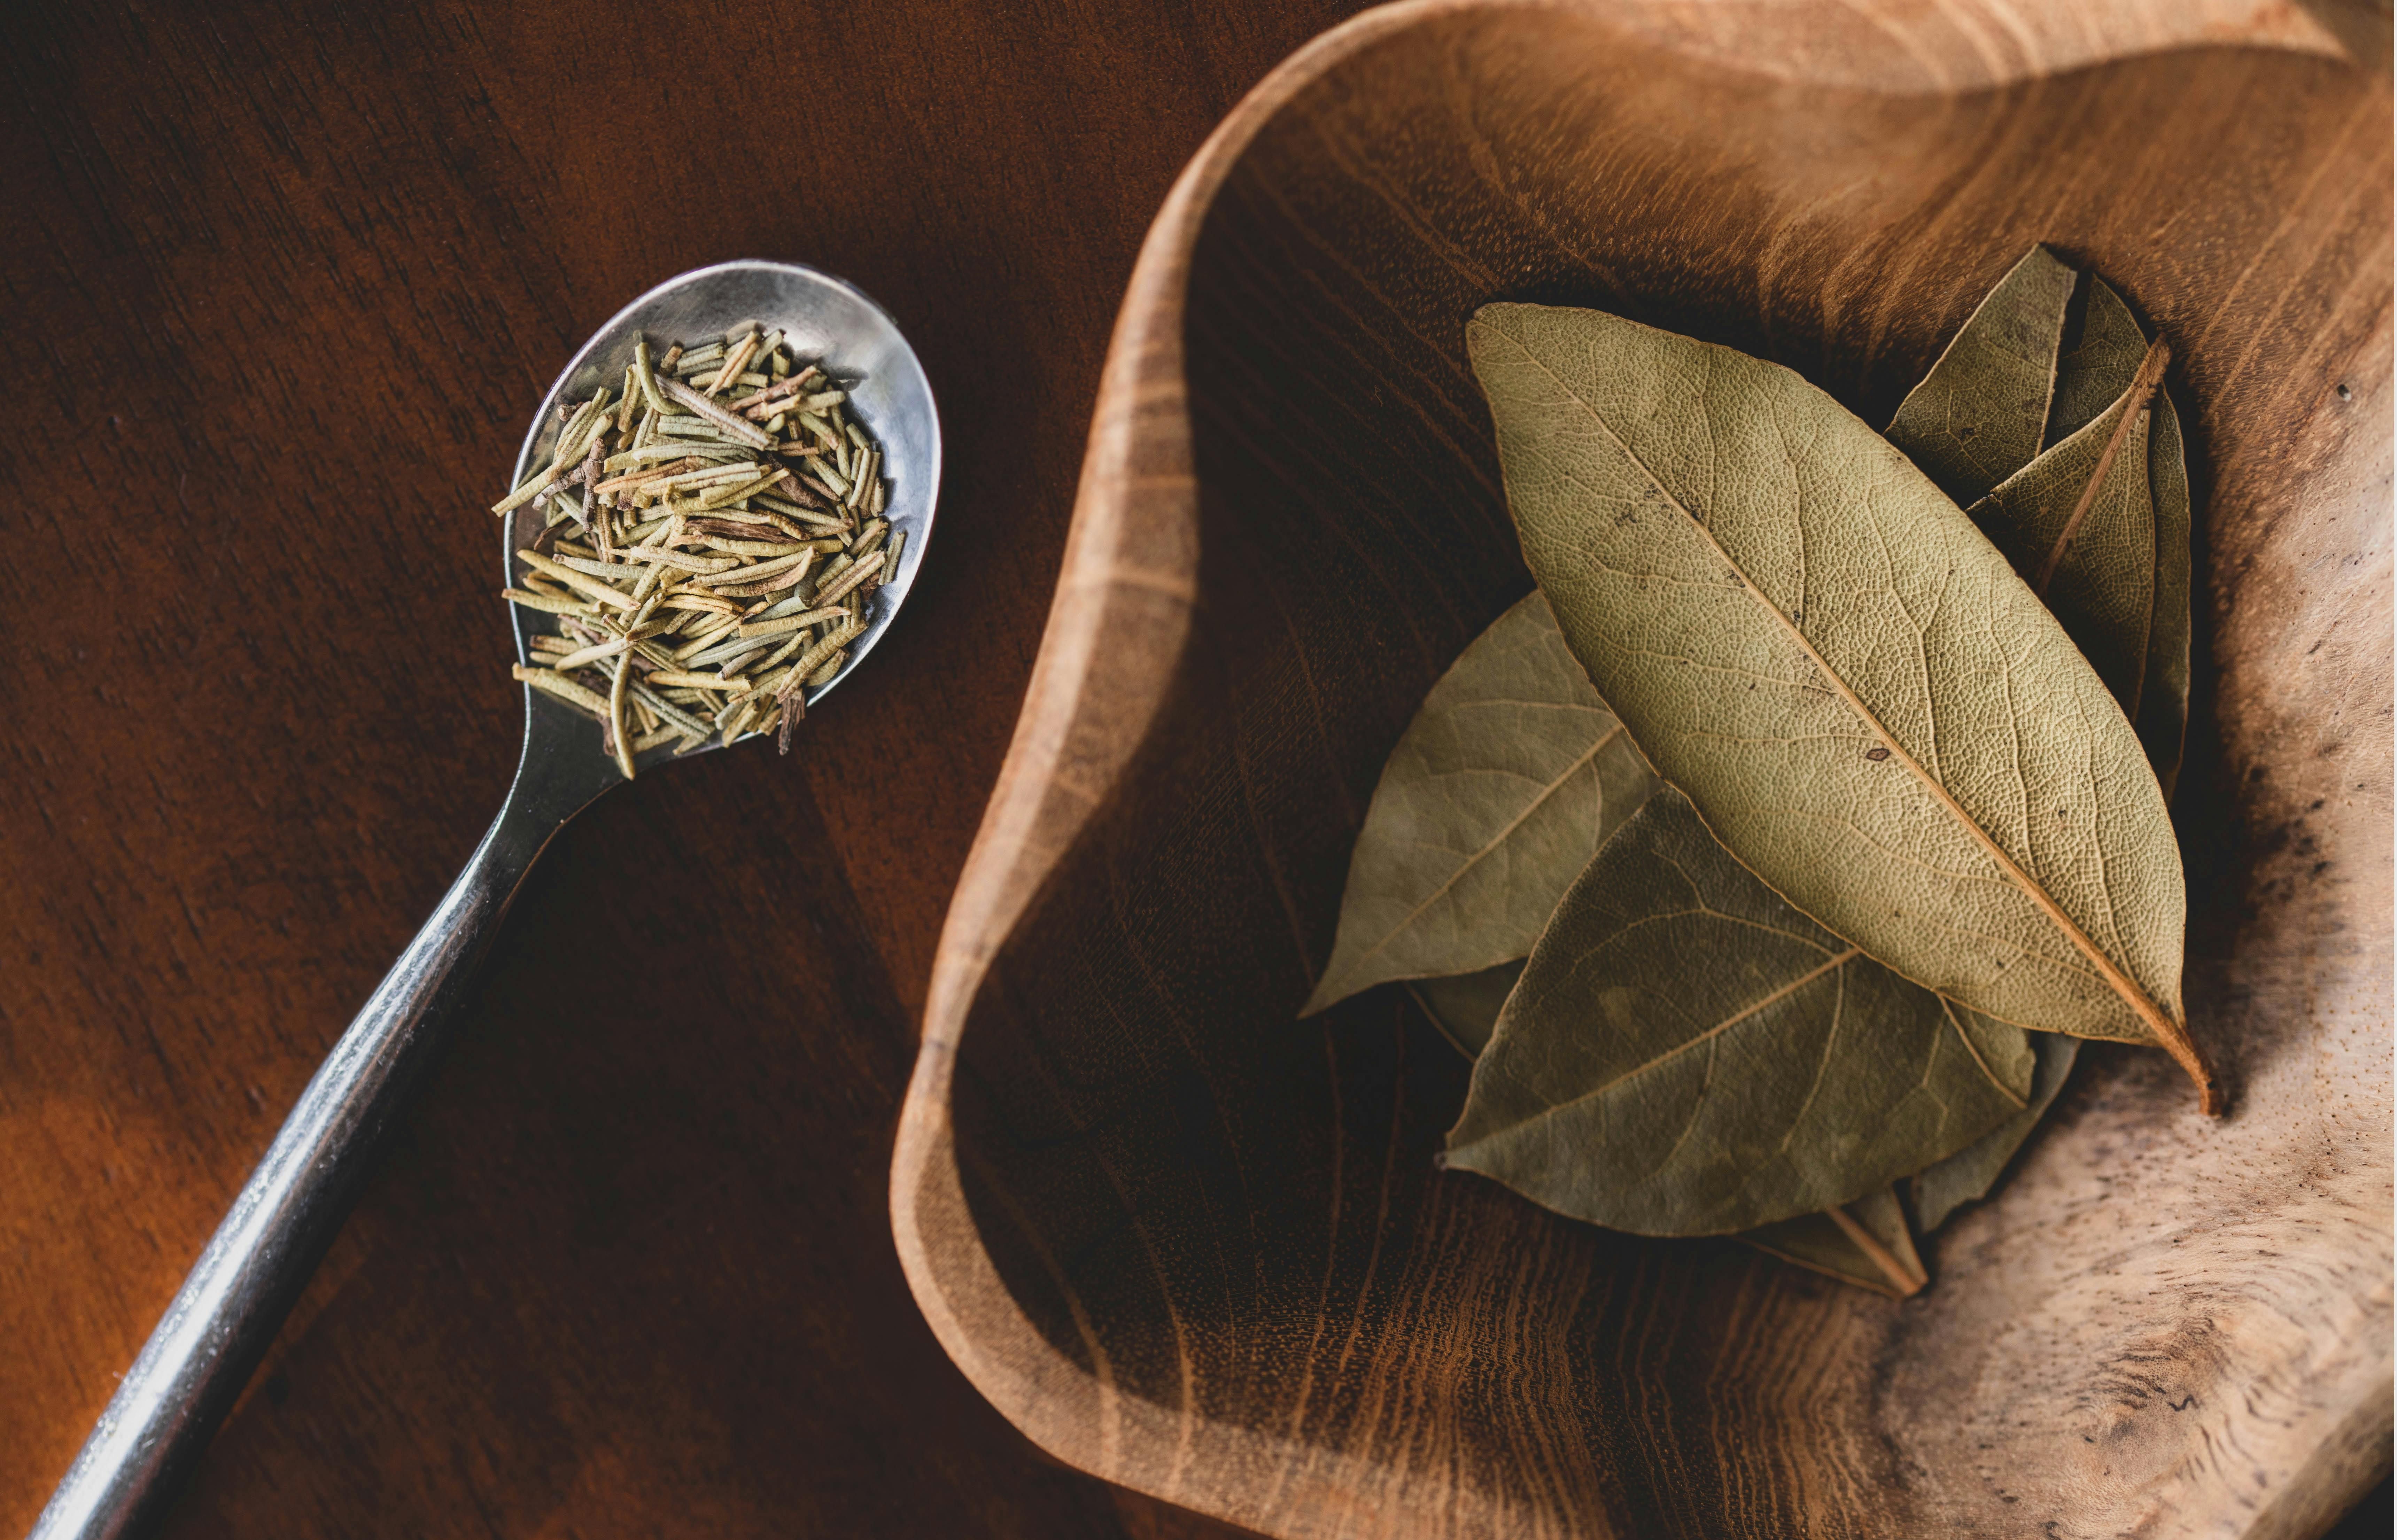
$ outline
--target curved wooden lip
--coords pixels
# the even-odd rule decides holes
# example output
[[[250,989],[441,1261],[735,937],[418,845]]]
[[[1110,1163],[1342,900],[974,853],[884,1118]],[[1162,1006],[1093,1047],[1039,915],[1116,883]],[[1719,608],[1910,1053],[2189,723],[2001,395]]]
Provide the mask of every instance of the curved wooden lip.
[[[1005,1416],[1058,1459],[1118,1482],[1219,1511],[1222,1501],[1190,1496],[1183,1480],[1196,1469],[1273,1471],[1253,1505],[1220,1516],[1253,1525],[1316,1497],[1343,1509],[1371,1482],[1326,1449],[1250,1429],[1204,1422],[1115,1390],[1093,1336],[1092,1372],[1056,1351],[1018,1308],[971,1230],[948,1111],[956,1051],[986,969],[1051,870],[1138,750],[1186,645],[1198,587],[1198,510],[1181,329],[1189,262],[1203,219],[1234,165],[1283,106],[1350,59],[1413,27],[1470,11],[1552,11],[1598,18],[1635,40],[1760,75],[1829,87],[1912,95],[1981,90],[2143,54],[2196,47],[2268,47],[2348,59],[2348,47],[2309,12],[2276,0],[1917,0],[1855,7],[1880,51],[1835,51],[1810,24],[1813,7],[1740,0],[1403,0],[1353,17],[1287,58],[1234,108],[1179,175],[1142,244],[1105,363],[1060,577],[1015,732],[945,919],[891,1165],[893,1239],[915,1298],[946,1353]],[[1489,1519],[1504,1531],[1501,1493],[1455,1492],[1451,1501],[1490,1505]],[[1156,646],[1106,646],[1125,625],[1146,629]],[[945,1231],[924,1223],[933,1208],[954,1222]]]

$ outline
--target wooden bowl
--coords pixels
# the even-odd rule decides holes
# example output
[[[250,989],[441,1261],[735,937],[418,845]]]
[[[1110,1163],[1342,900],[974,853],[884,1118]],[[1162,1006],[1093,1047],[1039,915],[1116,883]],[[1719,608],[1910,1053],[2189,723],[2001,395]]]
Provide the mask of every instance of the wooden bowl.
[[[1007,1416],[1073,1466],[1282,1535],[2311,1534],[2387,1466],[2390,1421],[2390,88],[2302,9],[2223,4],[1441,4],[1373,11],[1312,44],[1260,86],[1200,152],[1156,220],[1125,301],[1097,408],[1064,572],[1012,747],[947,920],[893,1172],[894,1225],[915,1293],[947,1350]],[[1460,1103],[1466,1069],[1392,989],[1295,1019],[1331,942],[1347,853],[1380,765],[1431,679],[1527,586],[1461,328],[1492,298],[1590,303],[1783,361],[1880,422],[1996,276],[2038,239],[2100,271],[2171,338],[2203,499],[2198,715],[2177,810],[2191,878],[2189,1014],[2235,1097],[2227,1120],[2206,1120],[2163,1053],[2098,1048],[2002,1191],[1935,1239],[1931,1291],[1895,1304],[1719,1242],[1647,1241],[1565,1223],[1428,1158]]]

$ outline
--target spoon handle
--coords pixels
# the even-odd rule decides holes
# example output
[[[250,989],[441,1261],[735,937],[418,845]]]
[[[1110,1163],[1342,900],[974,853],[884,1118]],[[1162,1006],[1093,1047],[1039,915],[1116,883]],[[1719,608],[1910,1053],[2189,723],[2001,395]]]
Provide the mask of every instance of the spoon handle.
[[[520,881],[556,830],[617,778],[586,741],[568,755],[536,703],[516,780],[501,812],[443,899],[320,1066],[190,1272],[31,1532],[30,1540],[116,1540],[153,1532],[236,1398],[348,1214],[385,1133],[450,1032],[459,1001]]]

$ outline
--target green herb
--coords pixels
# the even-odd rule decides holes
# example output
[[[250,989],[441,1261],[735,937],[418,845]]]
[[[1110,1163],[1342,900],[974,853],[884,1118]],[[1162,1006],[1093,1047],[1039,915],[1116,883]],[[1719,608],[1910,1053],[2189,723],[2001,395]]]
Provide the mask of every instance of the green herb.
[[[515,676],[598,719],[602,748],[632,778],[636,754],[672,743],[683,753],[710,738],[773,733],[787,753],[789,725],[805,711],[804,690],[830,683],[865,626],[870,597],[896,569],[901,540],[878,515],[886,503],[878,447],[817,364],[795,358],[782,331],[748,328],[687,351],[677,343],[654,359],[648,338],[636,339],[619,399],[604,387],[566,409],[549,462],[493,507],[503,517],[529,505],[542,513],[542,536],[517,555],[526,576],[502,595],[519,607],[555,617],[555,629],[529,640],[537,667],[517,666]],[[820,460],[827,439],[853,451],[837,496],[821,495],[797,474]],[[659,641],[688,628],[681,646],[670,650]]]

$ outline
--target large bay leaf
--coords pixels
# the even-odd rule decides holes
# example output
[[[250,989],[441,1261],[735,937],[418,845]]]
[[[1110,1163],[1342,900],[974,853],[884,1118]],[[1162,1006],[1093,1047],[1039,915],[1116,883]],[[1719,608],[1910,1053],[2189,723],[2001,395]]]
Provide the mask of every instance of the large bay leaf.
[[[2068,1078],[2079,1050],[2079,1039],[2056,1034],[2030,1034],[2036,1065],[2029,1106],[1969,1145],[1913,1176],[1910,1186],[1918,1220],[1926,1234],[1937,1229],[1960,1205],[1984,1198],[2044,1116]]]
[[[1385,766],[1353,852],[1332,957],[1302,1014],[1311,1014],[1357,991],[1391,980],[1471,972],[1526,956],[1563,892],[1616,825],[1640,804],[1655,783],[1646,765],[1565,645],[1546,598],[1535,591],[1492,623],[1436,683]]]
[[[2183,1026],[2179,991],[2187,895],[2167,812],[2131,726],[2060,626],[1968,518],[1895,449],[1793,372],[1734,352],[1588,310],[1503,304],[1484,307],[1468,328],[1468,348],[1495,420],[1507,495],[1531,565],[1573,651],[1659,773],[1682,789],[1737,858],[1816,920],[1918,984],[2018,1026],[2163,1044],[2219,1109],[2212,1074]]]
[[[2023,1109],[2030,1086],[2031,1054],[2022,1031],[1951,1004],[1879,965],[1782,900],[1723,850],[1680,793],[1664,788],[1626,823],[1573,885],[1533,952],[1475,1068],[1466,1108],[1448,1138],[1445,1164],[1483,1173],[1562,1213],[1617,1228],[1655,1235],[1730,1233],[1850,1202],[1963,1146]]]
[[[1927,1284],[1928,1279],[1894,1186],[1884,1186],[1852,1203],[1822,1213],[1801,1216],[1743,1233],[1738,1239],[1768,1254],[1893,1297],[1908,1298]]]
[[[1930,371],[1901,404],[1887,434],[1959,505],[1973,502],[2029,462],[2039,451],[2056,380],[2059,343],[2075,282],[2074,271],[2038,245],[2000,281],[1967,320]]]

